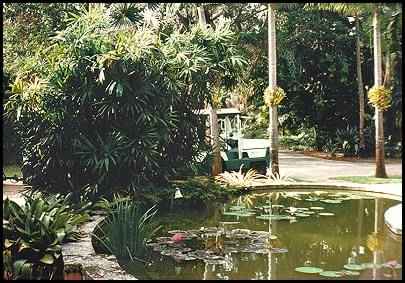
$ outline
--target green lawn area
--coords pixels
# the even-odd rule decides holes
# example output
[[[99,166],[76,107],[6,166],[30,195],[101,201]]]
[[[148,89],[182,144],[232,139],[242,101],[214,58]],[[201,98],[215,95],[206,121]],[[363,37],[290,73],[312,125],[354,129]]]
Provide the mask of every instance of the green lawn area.
[[[7,177],[15,177],[13,176],[17,175],[17,177],[22,177],[21,169],[20,166],[16,165],[6,165],[3,167],[3,171]]]
[[[341,176],[332,178],[329,179],[340,180],[349,181],[354,183],[367,184],[375,184],[394,183],[401,183],[402,181],[402,176],[389,176],[389,178],[377,178],[373,176]]]

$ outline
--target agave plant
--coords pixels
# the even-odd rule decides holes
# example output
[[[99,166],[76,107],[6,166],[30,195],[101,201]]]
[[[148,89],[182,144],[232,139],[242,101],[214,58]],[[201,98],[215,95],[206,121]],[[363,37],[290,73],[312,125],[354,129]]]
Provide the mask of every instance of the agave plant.
[[[230,172],[226,171],[222,173],[215,177],[216,181],[217,181],[222,184],[227,185],[239,187],[243,187],[251,185],[255,181],[261,180],[265,177],[264,176],[258,173],[257,172],[257,171],[253,169],[249,169],[246,173],[243,173],[242,170],[243,165],[242,164],[238,172],[234,171]]]

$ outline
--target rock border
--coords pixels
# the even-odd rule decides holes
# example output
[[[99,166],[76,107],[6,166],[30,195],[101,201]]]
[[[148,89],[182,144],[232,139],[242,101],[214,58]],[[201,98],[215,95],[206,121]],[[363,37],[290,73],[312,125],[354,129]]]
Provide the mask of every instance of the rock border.
[[[78,241],[66,243],[62,245],[62,253],[65,265],[75,265],[80,264],[84,273],[82,275],[84,279],[91,280],[138,280],[134,276],[128,273],[119,265],[115,256],[114,255],[96,254],[93,247],[91,239],[91,234],[93,233],[94,229],[104,218],[104,216],[97,215],[92,217],[90,222],[88,222],[80,227],[80,231],[85,236]]]
[[[273,184],[255,184],[247,187],[250,192],[261,191],[279,191],[283,190],[290,191],[318,190],[327,191],[334,191],[339,190],[364,193],[367,193],[377,197],[381,197],[395,200],[402,201],[402,196],[395,192],[389,191],[385,191],[382,189],[368,187],[364,187],[355,185],[352,186],[348,185],[339,185],[319,183],[308,183],[299,182],[295,183]]]

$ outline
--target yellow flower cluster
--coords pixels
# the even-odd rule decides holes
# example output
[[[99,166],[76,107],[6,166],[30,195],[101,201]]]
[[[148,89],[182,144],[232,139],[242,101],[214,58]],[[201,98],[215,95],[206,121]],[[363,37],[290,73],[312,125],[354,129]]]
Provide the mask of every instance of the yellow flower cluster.
[[[385,110],[389,108],[391,104],[392,96],[392,92],[388,89],[387,89],[382,86],[373,86],[368,92],[368,98],[371,104],[376,107],[380,110]]]
[[[274,89],[270,89],[270,87],[267,87],[264,93],[264,100],[266,104],[267,105],[271,107],[271,106],[275,106],[279,105],[286,95],[283,89],[279,87],[275,87]]]

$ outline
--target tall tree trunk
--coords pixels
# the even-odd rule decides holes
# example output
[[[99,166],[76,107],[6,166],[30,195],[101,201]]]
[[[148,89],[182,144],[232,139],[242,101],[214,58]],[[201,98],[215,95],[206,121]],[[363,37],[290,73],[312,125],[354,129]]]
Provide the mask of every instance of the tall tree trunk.
[[[364,105],[365,101],[364,100],[364,91],[362,75],[361,62],[360,36],[360,30],[359,17],[357,14],[355,18],[356,22],[356,56],[357,78],[358,87],[359,103],[359,155],[362,156],[365,152],[364,124],[365,109]]]
[[[273,8],[271,4],[268,4],[268,41],[269,79],[269,88],[273,89],[277,86],[276,57],[276,40],[275,17],[275,13]],[[269,136],[270,140],[271,172],[274,174],[279,174],[278,149],[278,121],[277,106],[270,106],[269,109],[269,128],[270,134]]]
[[[384,140],[383,117],[383,111],[375,107],[375,116],[376,138],[376,166],[375,177],[383,178],[387,178],[385,166],[384,155]],[[381,39],[380,24],[378,16],[378,8],[374,9],[373,22],[373,30],[374,52],[374,74],[375,86],[379,86],[382,85],[382,62]]]
[[[216,176],[222,172],[222,161],[220,153],[219,138],[218,118],[217,115],[216,105],[208,104],[209,114],[210,128],[211,138],[211,142],[213,149],[213,155],[211,171],[212,176]],[[206,28],[207,23],[204,8],[201,3],[197,8],[199,20],[200,27]]]

